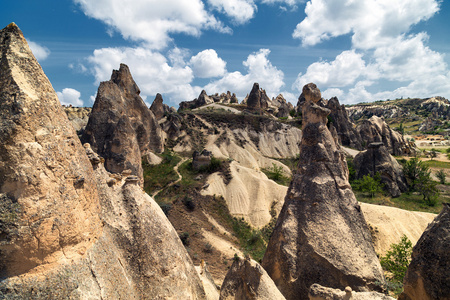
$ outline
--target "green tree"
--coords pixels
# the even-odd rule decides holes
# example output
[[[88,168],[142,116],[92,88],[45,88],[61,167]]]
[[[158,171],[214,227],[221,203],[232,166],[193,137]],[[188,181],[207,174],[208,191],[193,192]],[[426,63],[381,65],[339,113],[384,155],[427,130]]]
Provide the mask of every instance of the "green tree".
[[[407,179],[409,186],[409,192],[419,192],[423,197],[424,202],[429,206],[433,206],[437,203],[437,199],[439,196],[439,192],[436,186],[431,177],[431,172],[427,166],[421,161],[417,158],[413,158],[403,163],[403,170],[404,174]]]
[[[386,255],[380,258],[380,263],[384,270],[389,272],[389,275],[385,277],[394,282],[402,283],[403,279],[405,275],[410,262],[411,261],[412,245],[411,241],[404,234],[398,244],[391,244],[390,248],[391,250],[387,251]]]
[[[399,127],[396,128],[397,131],[402,135],[404,135],[404,127],[403,123],[400,123]]]
[[[381,193],[383,190],[383,185],[381,182],[381,177],[379,173],[376,173],[374,177],[372,177],[369,175],[365,175],[358,181],[358,185],[359,189],[360,190],[365,193],[367,193],[373,198],[377,193]]]
[[[442,169],[438,171],[435,174],[441,184],[445,184],[446,180],[446,174],[444,170]]]
[[[435,158],[437,157],[437,153],[436,149],[432,148],[430,152],[430,157],[432,161],[434,157]]]

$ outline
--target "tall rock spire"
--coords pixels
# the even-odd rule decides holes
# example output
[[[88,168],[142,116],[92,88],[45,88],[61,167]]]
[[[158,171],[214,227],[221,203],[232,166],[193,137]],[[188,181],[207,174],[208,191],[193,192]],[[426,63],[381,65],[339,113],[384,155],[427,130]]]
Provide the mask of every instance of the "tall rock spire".
[[[102,231],[102,226],[99,216],[99,202],[91,165],[79,140],[72,126],[68,120],[48,79],[33,55],[20,29],[13,23],[0,31],[0,197],[0,277],[18,275],[40,265],[55,262],[60,256],[75,257],[94,242]]]
[[[317,105],[322,96],[316,85],[311,83],[303,87],[303,92],[306,102],[303,106],[303,135],[300,147],[300,158],[297,172],[294,176],[289,188],[284,205],[266,251],[262,264],[286,299],[307,299],[310,286],[315,283],[328,287],[344,289],[347,285],[357,292],[376,289],[377,282],[384,282],[382,270],[373,247],[369,230],[357,201],[348,182],[348,172],[344,154],[340,150],[339,145],[326,126],[329,109]]]

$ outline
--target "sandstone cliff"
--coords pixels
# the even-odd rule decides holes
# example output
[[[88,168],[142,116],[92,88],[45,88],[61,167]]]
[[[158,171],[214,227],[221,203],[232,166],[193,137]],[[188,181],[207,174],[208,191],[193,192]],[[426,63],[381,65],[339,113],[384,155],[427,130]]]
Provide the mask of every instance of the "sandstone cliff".
[[[286,299],[307,299],[310,285],[317,283],[330,287],[344,289],[347,285],[356,291],[365,291],[378,288],[376,282],[384,282],[382,270],[373,247],[369,230],[355,197],[348,182],[348,172],[344,156],[335,140],[326,126],[329,110],[316,104],[321,98],[320,92],[314,84],[308,84],[302,89],[306,102],[303,106],[303,136],[300,147],[300,160],[297,171],[288,190],[284,205],[269,243],[262,264]]]
[[[129,68],[122,63],[119,70],[114,70],[110,81],[102,82],[99,87],[96,99],[87,125],[81,140],[90,144],[95,152],[105,159],[105,165],[107,170],[114,173],[119,173],[127,169],[131,170],[132,174],[138,176],[143,184],[141,158],[150,151],[158,153],[162,152],[163,146],[160,127],[154,115],[147,107],[139,95],[140,91],[132,77]]]
[[[206,299],[200,280],[188,255],[177,234],[157,204],[138,185],[139,180],[137,176],[126,174],[110,174],[103,167],[102,159],[95,154],[87,143],[83,149],[48,80],[32,54],[19,28],[13,23],[0,32],[1,73],[0,78],[0,239],[0,298],[5,299]]]

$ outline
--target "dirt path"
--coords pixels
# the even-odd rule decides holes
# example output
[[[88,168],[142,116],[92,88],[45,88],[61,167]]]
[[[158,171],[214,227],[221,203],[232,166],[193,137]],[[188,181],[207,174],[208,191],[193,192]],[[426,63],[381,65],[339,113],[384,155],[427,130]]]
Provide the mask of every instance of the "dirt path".
[[[152,198],[155,199],[156,196],[164,189],[168,188],[177,183],[181,181],[182,177],[180,173],[178,171],[179,166],[187,160],[189,158],[182,158],[178,164],[176,166],[175,164],[174,170],[178,176],[179,177],[176,181],[172,182],[166,186],[161,189],[160,189],[156,191],[152,194]]]

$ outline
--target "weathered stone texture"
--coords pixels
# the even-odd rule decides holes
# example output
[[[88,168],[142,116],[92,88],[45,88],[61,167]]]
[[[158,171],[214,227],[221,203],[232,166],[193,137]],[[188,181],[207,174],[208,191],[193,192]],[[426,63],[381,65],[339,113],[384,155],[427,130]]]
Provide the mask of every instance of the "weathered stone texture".
[[[404,291],[398,299],[409,300],[413,300],[417,299],[426,300],[450,300],[450,204],[444,202],[442,211],[427,228],[413,249],[412,255],[412,259],[403,282],[404,286]]]
[[[277,288],[272,280],[264,269],[256,262],[249,258],[243,259],[241,258],[234,261],[223,282],[220,293],[220,300],[245,300],[249,299],[262,300],[284,300],[285,298]]]
[[[307,299],[310,286],[315,283],[330,287],[344,289],[347,285],[356,291],[367,291],[377,288],[377,282],[384,282],[383,273],[371,241],[371,235],[358,203],[348,182],[348,171],[344,155],[326,125],[330,110],[317,105],[321,98],[320,92],[314,84],[308,84],[302,89],[306,102],[303,106],[303,135],[300,147],[300,158],[297,172],[292,180],[275,228],[267,248],[262,264],[286,299]]]
[[[87,125],[81,140],[91,144],[93,150],[106,160],[105,164],[107,171],[118,173],[128,169],[143,182],[142,174],[141,157],[150,151],[158,153],[162,152],[163,146],[160,127],[154,115],[139,95],[140,91],[132,77],[129,68],[122,63],[119,70],[114,70],[110,81],[102,82],[99,87],[96,99]]]

